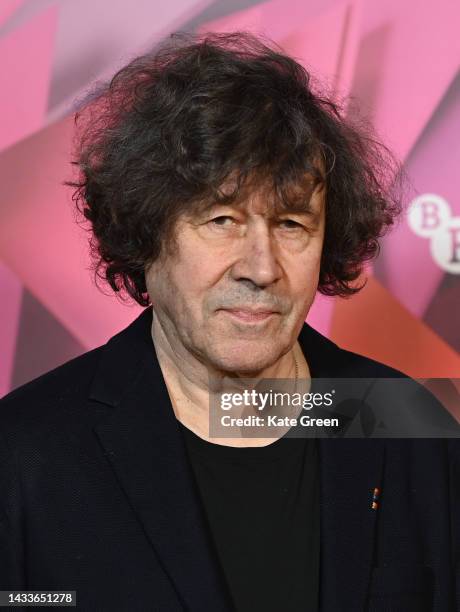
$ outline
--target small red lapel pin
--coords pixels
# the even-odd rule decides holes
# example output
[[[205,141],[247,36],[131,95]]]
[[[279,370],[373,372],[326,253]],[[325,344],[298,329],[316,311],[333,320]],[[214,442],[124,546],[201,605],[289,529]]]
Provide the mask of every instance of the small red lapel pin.
[[[380,494],[380,489],[376,487],[375,489],[374,487],[373,494],[371,508],[374,510],[378,509],[378,502]]]

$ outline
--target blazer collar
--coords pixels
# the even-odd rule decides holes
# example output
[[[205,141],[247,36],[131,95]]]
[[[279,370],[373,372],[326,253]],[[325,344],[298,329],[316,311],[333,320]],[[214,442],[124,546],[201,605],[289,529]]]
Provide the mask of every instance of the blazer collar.
[[[191,610],[211,609],[217,611],[231,610],[230,597],[206,529],[204,512],[194,482],[185,447],[151,338],[152,306],[125,329],[113,337],[106,345],[90,390],[90,398],[115,408],[93,429],[144,531],[184,606]],[[320,594],[321,610],[363,609],[372,562],[374,531],[377,511],[371,509],[373,488],[380,485],[383,463],[383,440],[319,439],[321,498],[321,545]],[[305,323],[299,336],[299,341],[314,377],[350,377],[348,354]]]

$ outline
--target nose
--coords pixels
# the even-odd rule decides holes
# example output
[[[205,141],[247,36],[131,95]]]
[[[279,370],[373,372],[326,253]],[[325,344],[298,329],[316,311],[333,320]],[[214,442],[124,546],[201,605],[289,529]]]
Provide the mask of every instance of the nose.
[[[280,278],[282,271],[278,259],[277,246],[264,220],[260,219],[248,224],[245,234],[238,242],[238,258],[231,271],[233,280],[249,280],[255,285],[262,287],[268,286]]]

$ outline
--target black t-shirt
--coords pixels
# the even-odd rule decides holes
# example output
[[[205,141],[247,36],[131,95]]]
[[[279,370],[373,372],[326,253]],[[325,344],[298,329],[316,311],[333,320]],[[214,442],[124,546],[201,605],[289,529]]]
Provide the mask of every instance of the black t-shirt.
[[[205,441],[179,422],[211,533],[237,612],[309,612],[318,610],[319,576],[319,472],[316,440],[283,437],[264,447],[230,447]]]

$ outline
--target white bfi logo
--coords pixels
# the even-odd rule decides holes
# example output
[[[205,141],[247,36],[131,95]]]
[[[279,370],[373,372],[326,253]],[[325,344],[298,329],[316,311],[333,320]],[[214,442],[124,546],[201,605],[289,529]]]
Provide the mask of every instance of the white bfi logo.
[[[408,223],[413,232],[419,236],[430,239],[430,248],[433,259],[445,271],[456,274],[460,274],[460,217],[451,216],[450,206],[444,198],[435,194],[423,194],[414,199],[411,203],[408,212]]]

